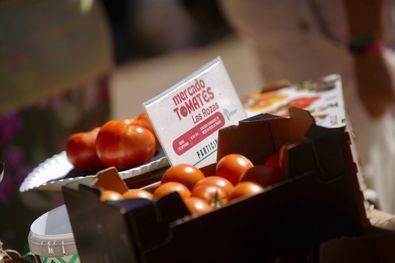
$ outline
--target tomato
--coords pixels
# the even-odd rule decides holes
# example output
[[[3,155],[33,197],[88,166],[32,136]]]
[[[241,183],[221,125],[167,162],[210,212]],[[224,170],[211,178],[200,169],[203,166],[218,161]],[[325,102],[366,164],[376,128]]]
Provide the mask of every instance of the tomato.
[[[197,215],[201,215],[211,211],[214,208],[211,206],[205,201],[199,198],[195,197],[190,197],[185,199],[184,198],[184,202],[191,214]]]
[[[253,167],[253,165],[251,161],[245,157],[239,154],[229,154],[220,159],[221,160],[217,163],[216,170],[216,175],[225,178],[230,181],[233,185],[236,185],[239,181],[240,176],[247,170],[252,167]]]
[[[278,153],[274,153],[269,156],[266,160],[264,164],[265,166],[273,168],[281,170],[280,171],[284,178],[287,173],[288,163],[288,149],[294,145],[290,144],[286,143],[287,144],[282,145]]]
[[[148,114],[144,112],[145,113],[141,113],[138,117],[137,120],[142,121],[140,122],[145,122],[146,128],[150,130],[153,134],[155,138],[156,146],[157,151],[161,146],[159,141],[156,135],[155,131],[151,122],[148,116]]]
[[[281,171],[284,176],[287,174],[288,166],[288,149],[294,146],[294,145],[286,143],[280,148],[279,153],[279,167]]]
[[[147,191],[140,189],[130,189],[122,195],[124,199],[128,199],[143,198],[151,200],[153,199],[153,195]]]
[[[68,160],[72,163],[75,169],[82,171],[97,171],[104,167],[97,155],[95,146],[96,138],[100,128],[96,128],[88,132],[84,132],[76,133],[70,136],[67,143],[66,148],[66,152]]]
[[[153,192],[154,198],[159,198],[168,194],[172,192],[178,192],[183,199],[191,196],[191,192],[189,191],[187,187],[180,183],[174,182],[169,182],[162,184]]]
[[[136,118],[131,119],[129,120],[125,120],[131,124],[138,125],[143,127],[151,131],[155,138],[156,147],[157,151],[160,147],[160,144],[155,132],[155,131],[151,123],[147,114],[148,113],[142,113]]]
[[[204,200],[210,205],[217,208],[217,207],[221,207],[228,202],[228,198],[224,189],[213,185],[205,184],[203,184],[199,186],[194,188],[192,192],[192,196],[200,198]]]
[[[228,180],[222,177],[216,176],[209,176],[199,181],[194,187],[195,188],[199,187],[201,185],[205,185],[205,184],[209,185],[213,185],[223,189],[224,190],[226,195],[229,197],[234,187]]]
[[[252,182],[242,182],[235,186],[235,187],[230,197],[229,201],[233,201],[237,199],[252,196],[258,194],[264,191],[264,189],[259,185]]]
[[[149,119],[147,114],[145,113],[141,113],[137,118],[133,118],[129,120],[132,124],[135,124],[140,125],[148,129],[152,132],[154,132],[153,126],[152,125]]]
[[[123,121],[129,125],[135,125],[143,127],[151,131],[152,132],[153,132],[152,127],[149,123],[143,120],[139,120],[134,118],[132,119],[127,119]]]
[[[122,195],[119,193],[115,191],[109,190],[104,190],[106,191],[102,191],[100,199],[102,202],[109,201],[114,201],[123,199]]]
[[[96,149],[99,159],[107,166],[114,166],[120,169],[132,167],[143,164],[151,159],[155,152],[155,139],[152,133],[147,129],[140,126],[129,124],[129,122],[112,120],[102,126],[97,136],[96,145]]]
[[[146,121],[152,128],[152,125],[149,118],[148,114],[145,112],[141,113],[137,118],[138,120],[142,120]]]
[[[197,182],[205,178],[205,177],[202,171],[192,165],[186,164],[179,164],[174,166],[167,169],[164,174],[162,178],[162,183],[171,182],[178,182],[184,185],[190,190],[192,190],[192,189]]]
[[[261,165],[257,165],[257,166],[251,168],[244,173],[240,179],[240,182],[253,182],[263,187],[267,187],[281,182],[285,179],[279,168],[272,168],[265,166]]]
[[[276,153],[269,155],[269,156],[265,161],[264,165],[268,167],[276,169],[280,167],[279,162],[279,154],[277,153]]]

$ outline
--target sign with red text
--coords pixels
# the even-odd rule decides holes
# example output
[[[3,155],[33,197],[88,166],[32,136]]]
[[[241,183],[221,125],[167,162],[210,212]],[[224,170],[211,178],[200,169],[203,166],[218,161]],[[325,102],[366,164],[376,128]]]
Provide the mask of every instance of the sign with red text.
[[[238,121],[246,117],[243,107],[226,70],[220,58],[218,57],[185,79],[148,101],[144,103],[144,105],[153,125],[160,142],[172,165],[183,163],[187,163],[202,167],[215,162],[218,142],[218,131],[222,128],[234,124],[238,124]]]

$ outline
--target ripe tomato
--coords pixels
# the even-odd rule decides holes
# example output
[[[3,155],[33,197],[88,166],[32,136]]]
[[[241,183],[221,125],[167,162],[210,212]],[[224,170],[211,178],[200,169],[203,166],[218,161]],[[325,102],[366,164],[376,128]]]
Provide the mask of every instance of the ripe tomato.
[[[228,198],[226,194],[224,189],[213,185],[205,184],[203,184],[193,189],[192,194],[193,197],[197,197],[202,199],[204,200],[210,205],[217,208],[217,207],[221,207],[228,202]]]
[[[265,161],[264,165],[268,167],[276,169],[280,167],[279,162],[279,155],[278,153],[274,153],[270,155],[269,156]]]
[[[272,168],[262,165],[258,165],[251,168],[244,173],[240,179],[240,182],[253,182],[265,188],[281,182],[285,179],[281,172],[279,168]]]
[[[97,135],[99,131],[99,128],[96,128],[88,132],[84,132],[76,133],[70,136],[67,143],[66,148],[66,152],[68,159],[73,165],[77,170],[84,171],[95,171],[99,170],[104,167],[97,155],[95,146]]]
[[[205,201],[199,198],[195,197],[190,197],[185,199],[184,198],[184,202],[191,214],[197,215],[201,215],[211,211],[213,208]]]
[[[281,171],[285,178],[286,174],[287,176],[288,162],[288,149],[294,146],[295,145],[291,144],[286,143],[280,148],[279,153],[279,167]]]
[[[109,201],[114,201],[123,199],[122,195],[119,193],[115,191],[110,190],[106,190],[101,193],[100,201],[101,200],[102,202]]]
[[[253,165],[251,161],[245,157],[239,154],[229,154],[220,159],[221,160],[217,163],[216,170],[216,175],[225,178],[230,181],[233,185],[236,185],[239,181],[239,179],[244,172],[250,168],[254,166]]]
[[[264,190],[261,186],[252,182],[242,182],[235,186],[235,187],[230,197],[229,201],[233,201],[237,199],[254,195],[263,192]]]
[[[150,160],[153,156],[155,152],[155,139],[151,132],[144,127],[128,124],[128,122],[112,120],[102,126],[97,136],[96,145],[97,153],[101,162],[108,166],[115,166],[119,169],[128,168],[142,164]]]
[[[139,120],[135,118],[131,119],[126,119],[123,121],[129,125],[135,125],[143,127],[151,131],[152,127],[152,126],[145,121],[143,120]]]
[[[151,122],[150,121],[148,116],[146,112],[142,113],[136,118],[131,119],[125,121],[129,123],[127,124],[132,124],[141,126],[151,131],[155,138],[156,147],[157,151],[160,147],[160,144],[153,127]]]
[[[190,190],[192,190],[192,189],[197,182],[205,178],[204,174],[202,173],[200,169],[197,168],[192,165],[186,164],[180,164],[169,168],[166,170],[162,178],[162,183],[171,182],[178,182],[184,185]]]
[[[151,200],[153,199],[153,195],[147,191],[140,189],[130,189],[122,195],[124,199],[128,199],[143,198]]]
[[[194,187],[195,188],[196,188],[202,185],[213,185],[223,189],[225,192],[227,197],[229,197],[234,187],[228,180],[222,177],[216,176],[209,176],[199,181]]]
[[[172,192],[178,192],[183,199],[184,199],[191,196],[191,192],[189,191],[187,187],[180,183],[174,182],[169,182],[162,184],[153,192],[154,198],[159,198],[168,194]]]
[[[145,112],[141,113],[137,118],[138,120],[142,120],[146,121],[152,128],[152,125],[149,118],[147,113]]]
[[[280,170],[282,177],[283,175],[284,179],[287,173],[288,163],[288,149],[294,145],[290,144],[287,143],[283,145],[282,146],[278,152],[279,153],[274,153],[269,156],[266,160],[264,164],[265,166]]]

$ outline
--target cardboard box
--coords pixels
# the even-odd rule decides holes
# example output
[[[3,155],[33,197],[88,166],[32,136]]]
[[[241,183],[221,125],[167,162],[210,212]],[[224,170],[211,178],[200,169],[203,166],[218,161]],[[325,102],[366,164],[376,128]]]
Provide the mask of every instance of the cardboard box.
[[[394,229],[390,230],[386,229],[380,229],[376,227],[371,227],[366,230],[366,234],[362,237],[356,238],[345,237],[329,241],[321,245],[320,250],[320,263],[340,263],[353,262],[364,263],[379,262],[386,263],[395,262],[395,233]]]
[[[299,143],[288,151],[288,179],[282,183],[269,188],[265,192],[236,202],[201,216],[195,217],[191,216],[177,193],[170,194],[157,201],[141,200],[126,200],[104,203],[99,200],[100,190],[88,185],[73,183],[62,188],[81,262],[183,262],[260,262],[282,255],[286,255],[308,250],[328,240],[342,236],[360,236],[369,225],[363,204],[363,199],[356,176],[356,167],[352,160],[349,137],[343,128],[329,129],[316,126],[308,112],[292,108],[290,112],[290,120],[270,115],[261,115],[241,121],[238,126],[232,126],[222,129],[219,134],[218,159],[229,153],[239,153],[244,155],[256,164],[262,163],[271,153],[277,152],[284,143]],[[206,174],[213,174],[215,164],[202,168]],[[139,176],[140,185],[145,176],[151,179],[155,177],[151,174]],[[133,180],[128,182],[129,187],[135,187]]]

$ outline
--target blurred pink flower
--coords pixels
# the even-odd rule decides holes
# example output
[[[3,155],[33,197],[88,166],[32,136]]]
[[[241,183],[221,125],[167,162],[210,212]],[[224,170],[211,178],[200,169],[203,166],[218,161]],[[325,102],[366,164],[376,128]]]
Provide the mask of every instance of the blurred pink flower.
[[[15,113],[12,113],[8,115],[0,115],[0,144],[4,144],[12,139],[13,136],[16,131],[21,127],[23,123],[23,119],[20,115]]]
[[[0,202],[4,203],[8,203],[10,201],[17,191],[17,186],[13,180],[12,180],[11,176],[7,176],[7,174],[5,174],[5,175],[2,182],[0,184]]]
[[[15,169],[19,167],[24,162],[25,158],[25,154],[23,150],[21,148],[13,146],[9,146],[4,150],[3,157],[3,161],[4,161],[7,168],[10,168]]]

